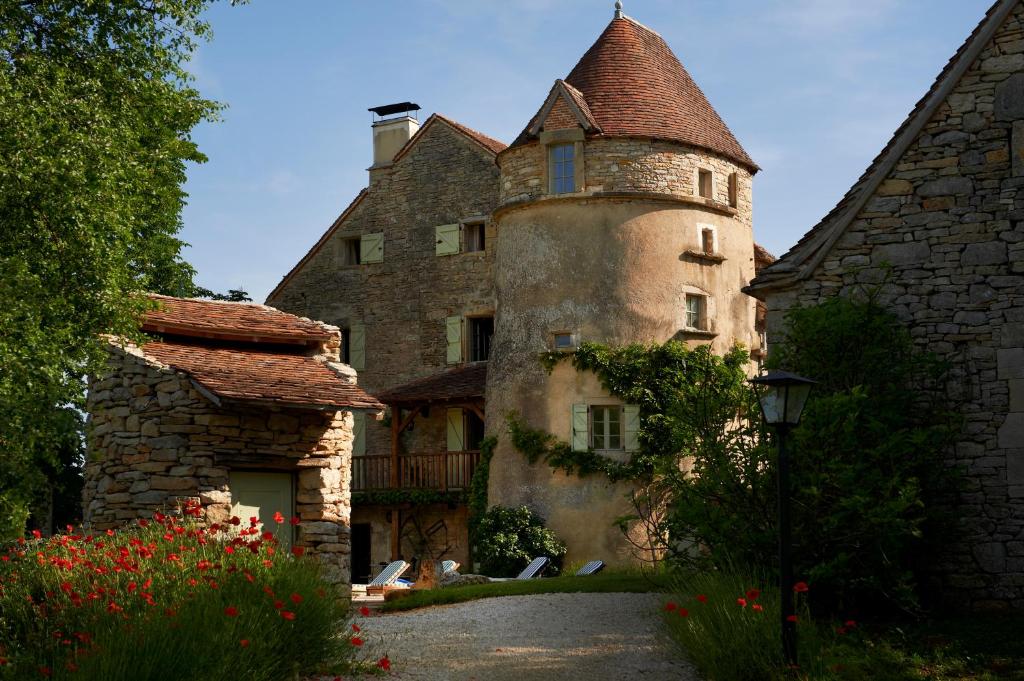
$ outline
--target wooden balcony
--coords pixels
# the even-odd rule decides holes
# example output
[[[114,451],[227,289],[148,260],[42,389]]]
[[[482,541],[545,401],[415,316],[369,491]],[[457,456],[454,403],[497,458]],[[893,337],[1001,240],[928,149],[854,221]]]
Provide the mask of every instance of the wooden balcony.
[[[373,455],[352,457],[352,492],[394,489],[426,489],[443,491],[467,489],[480,459],[480,451],[456,451],[452,452],[399,454],[395,459],[398,466],[392,467],[392,455]]]

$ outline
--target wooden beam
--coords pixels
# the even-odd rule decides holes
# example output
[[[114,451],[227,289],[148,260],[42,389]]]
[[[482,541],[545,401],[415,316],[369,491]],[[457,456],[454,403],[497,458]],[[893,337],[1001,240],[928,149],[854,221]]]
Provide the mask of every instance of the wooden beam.
[[[397,507],[391,510],[391,561],[399,560],[400,545],[399,538],[400,516],[401,512]]]
[[[399,485],[398,475],[399,471],[398,466],[398,460],[400,441],[400,434],[402,431],[401,422],[401,410],[396,407],[392,409],[391,432],[391,450],[390,473],[390,487],[395,490]]]

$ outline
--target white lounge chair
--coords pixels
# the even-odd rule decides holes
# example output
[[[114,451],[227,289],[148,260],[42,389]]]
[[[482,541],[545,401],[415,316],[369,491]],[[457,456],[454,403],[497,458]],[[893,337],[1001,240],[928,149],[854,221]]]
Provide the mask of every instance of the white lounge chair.
[[[394,588],[396,580],[409,569],[410,564],[403,560],[398,560],[391,563],[383,569],[379,575],[367,585],[366,591],[368,594],[373,593],[382,593],[388,588]]]
[[[599,559],[594,561],[591,561],[585,564],[576,572],[574,576],[587,576],[595,574],[604,569],[605,563]]]

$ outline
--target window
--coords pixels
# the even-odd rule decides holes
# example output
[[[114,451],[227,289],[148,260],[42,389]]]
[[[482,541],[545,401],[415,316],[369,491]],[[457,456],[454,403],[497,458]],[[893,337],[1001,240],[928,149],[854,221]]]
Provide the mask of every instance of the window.
[[[352,351],[351,342],[352,338],[351,333],[351,329],[345,328],[341,330],[341,360],[343,363],[351,365],[351,349]]]
[[[738,177],[737,173],[731,173],[729,177],[729,183],[728,187],[729,193],[729,203],[730,207],[734,208],[738,207],[738,194],[739,190],[738,185]]]
[[[343,243],[342,256],[342,264],[348,266],[361,264],[361,239],[358,237],[345,239]]]
[[[716,250],[715,245],[715,233],[713,228],[702,228],[701,233],[701,245],[703,253],[709,255],[714,255]]]
[[[463,229],[464,237],[464,252],[481,252],[486,250],[485,223],[474,223],[472,224],[466,224]]]
[[[483,420],[473,411],[467,410],[465,413],[465,443],[467,451],[479,451],[481,443],[484,439],[485,425]]]
[[[494,332],[494,321],[493,317],[469,318],[469,361],[475,362],[488,360],[490,352],[491,343]]]
[[[690,329],[706,330],[706,297],[701,295],[687,294],[685,300],[685,326]]]
[[[553,344],[555,350],[564,350],[573,348],[576,344],[572,334],[567,332],[554,333]]]
[[[623,449],[622,426],[622,417],[623,411],[621,406],[594,406],[590,407],[591,415],[591,448],[598,450],[614,450]]]
[[[549,147],[549,164],[550,194],[572,193],[576,191],[575,182],[575,144],[560,144]]]
[[[701,198],[712,199],[713,197],[713,191],[712,172],[708,170],[698,170],[698,193]]]

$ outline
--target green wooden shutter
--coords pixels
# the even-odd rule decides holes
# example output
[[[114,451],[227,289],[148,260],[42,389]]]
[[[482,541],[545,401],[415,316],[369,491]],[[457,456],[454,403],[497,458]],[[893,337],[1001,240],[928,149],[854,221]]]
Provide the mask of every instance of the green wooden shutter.
[[[365,327],[361,324],[353,324],[350,328],[349,353],[349,365],[358,371],[365,369]]]
[[[585,451],[589,449],[588,442],[588,406],[585,404],[573,404],[572,409],[572,447],[573,451]]]
[[[384,259],[384,232],[361,235],[360,243],[360,257],[361,263],[381,263]]]
[[[460,452],[465,450],[464,439],[464,413],[462,409],[458,408],[446,409],[447,452]]]
[[[446,318],[447,364],[456,364],[462,362],[462,318],[458,316]]]
[[[366,416],[365,412],[354,412],[353,438],[352,452],[353,456],[363,456],[366,452]]]
[[[639,449],[638,440],[638,433],[640,426],[639,407],[635,405],[626,405],[623,407],[624,417],[624,449],[627,451],[636,451]]]
[[[436,226],[436,256],[442,256],[456,254],[460,253],[460,229],[458,224]]]

